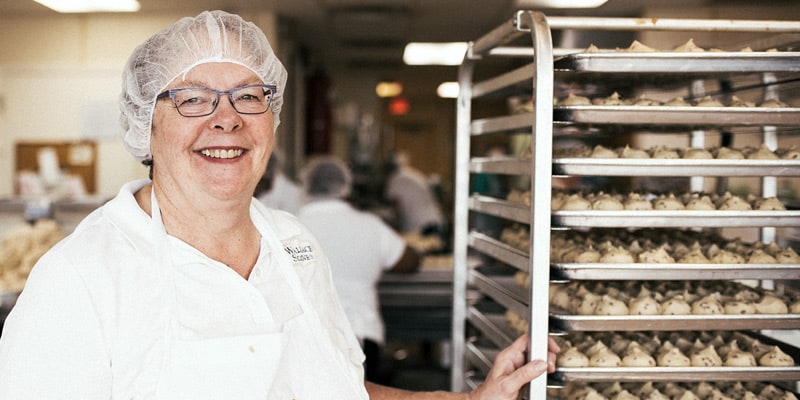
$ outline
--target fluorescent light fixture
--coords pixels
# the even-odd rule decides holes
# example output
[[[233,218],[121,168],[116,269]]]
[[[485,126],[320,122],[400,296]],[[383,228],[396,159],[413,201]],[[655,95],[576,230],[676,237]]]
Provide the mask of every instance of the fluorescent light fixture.
[[[460,90],[459,82],[451,81],[441,83],[438,87],[436,91],[438,96],[442,98],[457,98]]]
[[[381,81],[376,85],[375,90],[376,94],[381,98],[389,98],[399,96],[403,91],[403,87],[402,83],[394,81]]]
[[[461,65],[468,46],[466,42],[446,42],[442,43],[418,42],[407,43],[404,49],[403,60],[407,65]]]
[[[140,10],[140,3],[136,0],[33,0],[60,13],[77,13],[100,12],[135,12]]]
[[[596,8],[601,6],[607,2],[607,0],[516,0],[514,3],[514,8],[527,9],[550,8]]]

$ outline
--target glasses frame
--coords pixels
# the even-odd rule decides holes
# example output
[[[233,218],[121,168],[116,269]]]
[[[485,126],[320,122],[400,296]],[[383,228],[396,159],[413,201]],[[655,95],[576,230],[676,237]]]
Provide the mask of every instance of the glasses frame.
[[[240,114],[251,115],[262,114],[271,109],[272,101],[277,91],[276,85],[266,84],[250,84],[226,90],[220,90],[204,87],[191,87],[177,88],[166,90],[156,96],[156,101],[166,98],[170,98],[177,112],[184,117],[190,118],[207,116],[213,114],[219,104],[221,95],[226,95],[235,111]],[[203,90],[216,93],[216,98],[211,109],[208,113],[195,115],[186,115],[181,112],[175,98],[176,94],[185,90]],[[233,97],[233,92],[252,87],[261,87],[265,90],[270,90],[266,107],[264,111],[256,112],[242,112],[236,107],[236,103]]]

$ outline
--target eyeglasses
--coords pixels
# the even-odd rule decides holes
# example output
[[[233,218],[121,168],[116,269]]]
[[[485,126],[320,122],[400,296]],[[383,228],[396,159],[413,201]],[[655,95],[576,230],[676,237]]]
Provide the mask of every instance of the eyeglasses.
[[[167,90],[159,94],[155,100],[159,100],[169,97],[173,102],[179,114],[185,117],[200,117],[212,114],[218,106],[220,95],[227,95],[234,109],[241,114],[259,114],[264,113],[270,108],[272,99],[276,91],[276,85],[254,84],[239,87],[223,91],[200,87],[179,88]]]

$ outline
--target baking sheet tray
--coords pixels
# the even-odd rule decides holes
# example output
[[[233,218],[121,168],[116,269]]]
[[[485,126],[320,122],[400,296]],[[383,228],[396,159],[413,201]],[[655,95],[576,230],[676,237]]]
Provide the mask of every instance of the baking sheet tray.
[[[530,295],[528,289],[520,286],[515,283],[513,277],[507,276],[487,276],[478,271],[474,270],[469,274],[472,279],[472,283],[478,290],[506,308],[525,318],[530,314],[528,307]]]
[[[655,316],[639,315],[575,315],[551,306],[549,311],[551,327],[567,331],[640,331],[644,330],[659,331],[694,330],[744,330],[767,329],[800,329],[800,314],[758,314],[736,315],[721,314],[713,315],[659,315]],[[472,271],[473,283],[480,291],[527,320],[529,313],[528,289],[520,286],[510,276],[486,276],[477,271]]]
[[[781,367],[767,367],[763,366],[751,367],[588,367],[558,368],[553,378],[565,381],[572,381],[576,380],[587,381],[676,381],[688,382],[709,381],[795,381],[800,380],[800,365]],[[760,334],[756,332],[747,332],[746,334],[764,343],[779,345],[782,351],[793,357],[796,363],[800,356],[800,349],[792,345]]]
[[[795,125],[800,124],[800,108],[769,108],[747,107],[697,107],[693,106],[685,107],[657,106],[618,106],[589,105],[585,106],[554,106],[554,121],[585,123],[645,125],[683,125],[702,126],[721,125],[725,126],[742,125]]]
[[[565,381],[593,381],[597,382],[622,381],[679,381],[688,382],[711,381],[774,381],[789,380],[793,381],[800,380],[800,368],[796,367],[651,367],[647,368],[623,367],[616,367],[598,368],[559,368],[553,373],[553,378]]]
[[[796,280],[800,279],[800,265],[796,264],[683,264],[679,263],[661,264],[631,263],[620,264],[610,263],[551,263],[551,278],[556,279],[587,280],[722,280],[745,279],[777,279]]]
[[[580,158],[555,158],[553,162],[553,174],[576,175],[631,176],[774,176],[784,177],[800,176],[800,160],[741,160],[719,159],[638,159]]]
[[[783,227],[800,226],[800,211],[763,211],[759,210],[747,211],[725,210],[702,211],[694,210],[647,210],[643,211],[623,210],[588,210],[584,211],[561,210],[552,212],[552,223],[557,226],[596,227],[651,227],[655,226],[664,227],[760,227],[764,226]]]
[[[800,52],[656,52],[652,53],[636,52],[600,52],[598,53],[580,53],[568,55],[554,60],[554,70],[562,71],[628,73],[632,72],[678,74],[695,73],[711,73],[715,74],[731,72],[737,73],[760,72],[768,71],[773,72],[800,72],[800,66],[799,60]]]
[[[658,315],[654,316],[638,315],[575,315],[550,307],[550,323],[555,327],[563,330],[576,331],[639,331],[643,330],[658,331],[697,330],[744,330],[767,329],[800,329],[800,314],[758,314],[736,315],[721,314],[709,315]]]

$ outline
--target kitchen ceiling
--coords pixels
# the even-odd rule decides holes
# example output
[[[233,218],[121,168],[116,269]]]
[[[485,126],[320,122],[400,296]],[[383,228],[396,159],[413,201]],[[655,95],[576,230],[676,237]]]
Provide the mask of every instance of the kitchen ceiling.
[[[344,67],[349,68],[394,69],[402,66],[402,53],[404,45],[410,41],[466,41],[475,39],[511,17],[520,0],[179,0],[175,1],[153,0],[140,0],[142,13],[182,12],[190,16],[204,9],[221,9],[232,12],[244,12],[263,9],[276,10],[281,19],[283,29],[313,57],[311,61],[324,64],[328,68]],[[604,6],[591,10],[543,10],[549,14],[613,16],[637,16],[642,9],[655,5],[664,6],[664,0],[610,0]],[[55,13],[31,0],[0,0],[0,15]],[[667,3],[673,6],[708,4],[718,0],[673,0]]]

